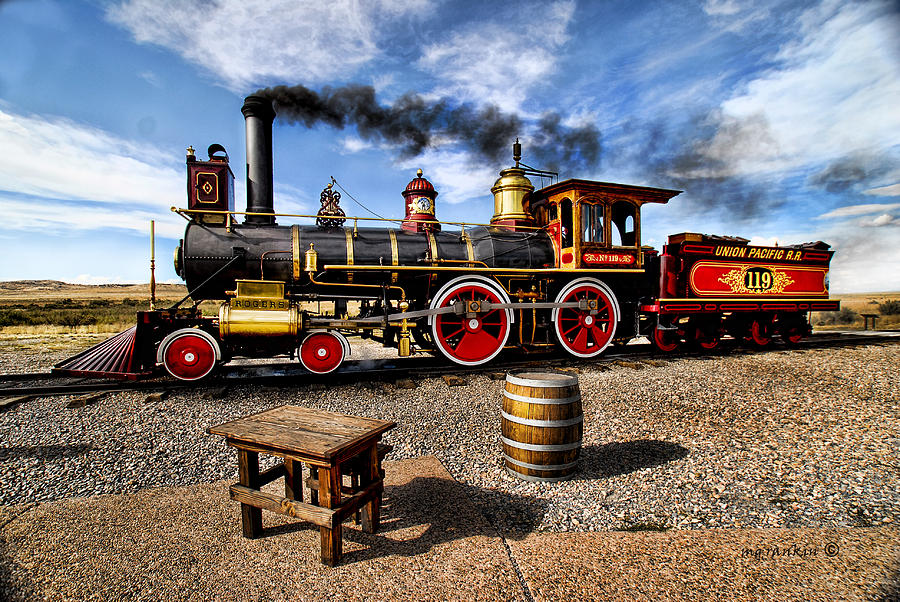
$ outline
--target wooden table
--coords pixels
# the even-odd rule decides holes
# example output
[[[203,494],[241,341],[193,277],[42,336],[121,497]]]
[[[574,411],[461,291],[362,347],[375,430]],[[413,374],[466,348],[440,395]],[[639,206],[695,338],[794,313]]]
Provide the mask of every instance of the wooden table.
[[[239,483],[230,487],[231,498],[241,503],[243,536],[253,538],[262,533],[261,509],[265,509],[311,522],[320,527],[322,563],[333,567],[340,560],[342,553],[342,521],[360,511],[363,531],[374,534],[379,524],[383,483],[377,445],[383,433],[397,425],[393,422],[352,416],[295,406],[283,406],[208,428],[209,433],[225,437],[227,444],[238,449]],[[303,503],[302,463],[310,467],[312,484],[317,485],[317,491],[310,492],[311,503]],[[359,487],[343,487],[342,467],[353,466],[359,477]],[[281,457],[283,462],[259,474],[259,453]],[[261,491],[260,487],[284,476],[284,497]],[[350,496],[342,500],[342,492]]]

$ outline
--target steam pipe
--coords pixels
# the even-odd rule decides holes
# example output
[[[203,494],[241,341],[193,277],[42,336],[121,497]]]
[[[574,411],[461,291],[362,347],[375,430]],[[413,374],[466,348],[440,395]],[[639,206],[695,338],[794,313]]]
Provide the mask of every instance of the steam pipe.
[[[245,117],[246,135],[247,184],[247,213],[274,213],[273,186],[272,125],[275,115],[271,100],[260,96],[247,96],[241,111]],[[272,225],[276,222],[274,216],[263,215],[246,215],[244,224]]]

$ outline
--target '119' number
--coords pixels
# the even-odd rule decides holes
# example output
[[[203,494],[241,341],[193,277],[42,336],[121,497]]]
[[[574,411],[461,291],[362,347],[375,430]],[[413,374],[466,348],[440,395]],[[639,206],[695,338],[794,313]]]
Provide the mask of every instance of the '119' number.
[[[758,267],[749,268],[745,274],[744,283],[747,289],[759,291],[765,291],[771,288],[774,280],[772,271],[766,268]]]

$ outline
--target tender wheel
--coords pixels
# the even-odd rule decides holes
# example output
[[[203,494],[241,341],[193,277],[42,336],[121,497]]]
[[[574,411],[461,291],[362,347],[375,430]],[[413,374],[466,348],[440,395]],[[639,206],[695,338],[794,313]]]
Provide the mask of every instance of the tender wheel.
[[[803,339],[807,332],[807,325],[805,321],[798,319],[788,320],[780,324],[779,332],[783,341],[789,345],[796,345]]]
[[[760,318],[753,320],[750,326],[749,337],[751,342],[758,347],[763,348],[769,346],[772,341],[772,320],[765,318]]]
[[[204,331],[194,328],[186,328],[171,333],[163,339],[158,349],[157,362],[163,365],[169,374],[181,380],[192,381],[203,379],[213,371],[222,356],[218,343],[212,335]]]
[[[348,350],[348,344],[343,336],[333,332],[323,331],[309,334],[300,344],[298,355],[301,363],[308,371],[318,374],[327,374],[337,369],[344,360]]]
[[[680,345],[680,338],[677,330],[663,330],[657,327],[653,331],[651,339],[654,346],[659,352],[670,353],[676,351]]]
[[[619,310],[615,295],[608,286],[596,279],[587,278],[574,281],[565,287],[556,297],[556,303],[586,302],[592,308],[569,307],[555,308],[552,313],[552,319],[558,340],[565,350],[574,356],[587,358],[599,355],[610,343],[614,337],[619,315]]]
[[[431,304],[432,309],[456,306],[461,303],[475,310],[460,314],[448,313],[434,315],[431,319],[432,339],[437,350],[451,361],[463,365],[479,365],[488,362],[500,353],[509,336],[513,313],[508,309],[489,309],[485,311],[477,311],[479,302],[487,302],[491,304],[510,303],[509,299],[505,292],[487,278],[475,276],[453,279],[439,291]]]
[[[721,341],[718,324],[704,323],[696,323],[690,325],[689,331],[690,335],[690,342],[698,348],[705,350],[712,350],[718,347]]]

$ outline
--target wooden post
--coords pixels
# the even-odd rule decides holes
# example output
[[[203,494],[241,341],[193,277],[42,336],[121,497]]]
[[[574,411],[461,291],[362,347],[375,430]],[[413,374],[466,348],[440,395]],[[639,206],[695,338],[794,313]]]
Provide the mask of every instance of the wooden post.
[[[322,507],[332,509],[341,505],[341,478],[340,465],[333,465],[327,468],[319,467],[319,496]],[[321,558],[322,563],[329,566],[334,566],[340,561],[342,554],[342,526],[339,522],[330,528],[320,526]]]
[[[257,452],[238,449],[239,479],[241,485],[258,490],[259,465]],[[241,502],[243,536],[252,539],[260,535],[262,531],[261,509]]]
[[[283,462],[286,471],[285,480],[285,498],[292,499],[299,501],[303,501],[302,463],[286,458]]]
[[[361,476],[362,480],[361,486],[363,487],[381,478],[380,469],[380,465],[377,448],[377,442],[373,442],[371,448],[362,454],[363,463]],[[380,517],[380,506],[382,494],[380,490],[375,499],[363,505],[361,510],[362,526],[362,530],[367,533],[375,533],[379,527]]]
[[[156,297],[155,266],[155,221],[151,220],[150,228],[151,246],[150,273],[150,309],[151,311],[155,309]]]

